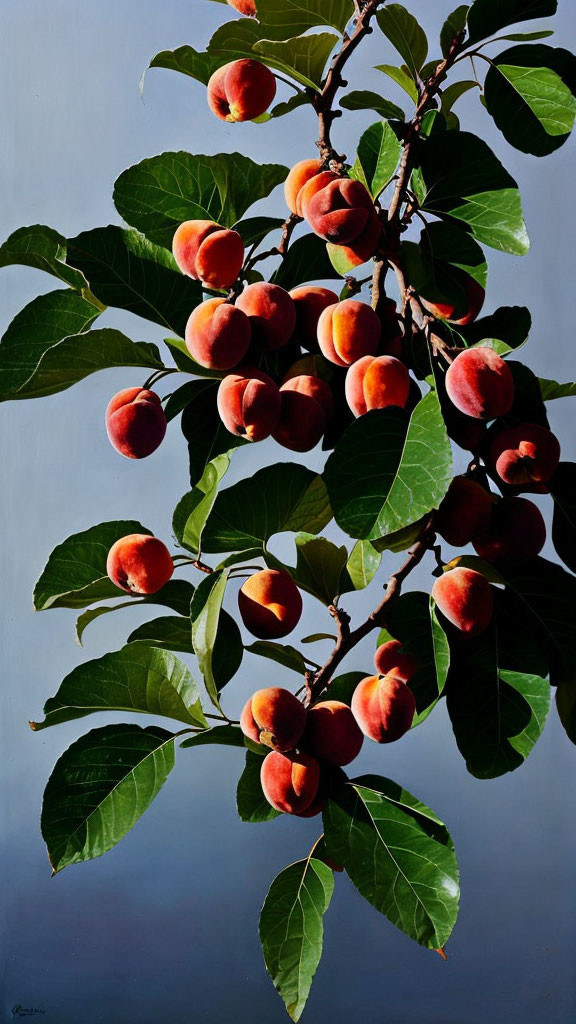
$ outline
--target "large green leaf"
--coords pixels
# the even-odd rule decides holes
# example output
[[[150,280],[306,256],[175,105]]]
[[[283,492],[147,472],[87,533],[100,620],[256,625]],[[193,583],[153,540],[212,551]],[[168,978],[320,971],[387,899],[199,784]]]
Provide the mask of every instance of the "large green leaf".
[[[303,656],[297,649],[290,645],[286,645],[270,641],[259,640],[244,648],[248,652],[272,661],[285,667],[303,676],[307,669],[307,664]]]
[[[144,623],[135,629],[128,638],[128,643],[143,642],[159,648],[192,654],[193,650],[189,617],[176,616],[162,616]]]
[[[316,235],[310,233],[300,237],[290,245],[287,253],[279,267],[272,276],[271,281],[289,290],[302,283],[311,281],[337,279],[341,276],[334,268],[328,256],[326,243]]]
[[[270,38],[271,34],[268,28],[251,19],[243,18],[225,24],[219,28],[211,38],[208,48],[208,53],[217,56],[226,55],[229,61],[240,58],[249,57],[259,60],[266,65],[287,75],[302,85],[316,90],[320,89],[325,68],[329,57],[338,41],[338,37],[330,33],[316,33],[304,36],[300,35],[278,41]]]
[[[228,455],[224,454],[216,457],[212,462],[208,463],[198,484],[180,500],[174,512],[173,521],[173,530],[180,544],[190,550],[194,555],[199,556],[201,549],[201,539],[204,526],[216,499],[220,482],[229,466],[230,459]]]
[[[194,589],[190,583],[184,580],[171,579],[159,590],[150,595],[135,597],[123,593],[123,599],[113,605],[107,606],[98,605],[88,609],[79,616],[76,622],[76,639],[79,645],[82,646],[83,635],[88,625],[93,621],[105,615],[142,604],[152,604],[167,607],[188,619],[190,603]]]
[[[401,5],[389,3],[377,13],[378,26],[400,54],[415,79],[425,62],[428,52],[428,44],[426,35],[416,18]]]
[[[457,329],[468,346],[479,344],[493,348],[499,355],[503,356],[523,346],[528,339],[532,324],[531,315],[527,307],[500,307],[491,315],[484,317],[465,327]]]
[[[40,730],[53,725],[83,717],[92,713],[106,711],[133,711],[171,718],[189,725],[209,727],[204,717],[196,685],[186,666],[170,652],[139,644],[130,644],[118,651],[107,654],[77,667],[63,680],[55,696],[49,699],[44,706],[45,721],[31,723],[33,730]]]
[[[576,113],[576,59],[569,51],[542,45],[520,45],[505,51],[492,61],[485,80],[485,98],[487,109],[509,143],[521,151],[539,156],[547,155],[563,145],[572,130]]]
[[[440,950],[451,934],[458,912],[458,870],[453,844],[447,829],[432,811],[396,783],[377,776],[364,776],[345,785],[338,794],[329,800],[324,810],[325,840],[329,856],[344,867],[360,894],[396,926],[421,945]]]
[[[33,225],[18,229],[10,235],[0,248],[0,267],[17,264],[42,270],[58,278],[73,288],[82,291],[87,287],[87,282],[81,273],[66,263],[67,246],[66,239],[53,229],[43,225]]]
[[[92,292],[105,304],[126,310],[169,329],[183,337],[189,313],[202,301],[202,290],[200,284],[181,274],[171,255],[161,247],[153,244],[137,231],[111,225],[84,232],[68,242],[68,263],[82,271],[89,282]]]
[[[217,680],[214,668],[214,650],[219,629],[223,602],[230,570],[221,570],[213,573],[205,577],[196,588],[192,601],[190,614],[193,646],[209,697],[216,708],[220,711],[219,691],[222,685],[221,681]]]
[[[451,477],[452,454],[437,396],[432,391],[419,402],[410,418],[404,410],[393,408],[372,411],[354,421],[344,434],[327,462],[324,476],[336,522],[351,537],[364,539],[375,539],[397,531],[415,522],[432,509],[438,507],[447,490]]]
[[[557,0],[500,0],[496,3],[492,0],[474,0],[470,8],[468,20],[469,41],[474,43],[489,37],[511,24],[552,16],[557,12]]]
[[[466,25],[470,4],[464,4],[455,9],[447,18],[441,30],[440,38],[442,53],[445,58],[448,54],[455,38],[461,34]]]
[[[114,725],[92,731],[72,744],[56,763],[45,790],[41,821],[42,835],[47,845],[50,862],[54,874],[71,864],[90,860],[107,852],[127,834],[148,807],[161,788],[174,765],[174,735],[156,727],[144,729],[136,725]]]
[[[370,584],[380,566],[382,557],[381,553],[375,550],[371,542],[366,540],[358,540],[352,549],[346,565],[346,569],[340,581],[340,592],[344,593],[350,590],[362,590]]]
[[[485,289],[487,278],[487,264],[483,251],[470,235],[453,223],[438,221],[430,224],[422,231],[419,244],[412,242],[401,242],[401,254],[408,271],[411,284],[422,297],[433,303],[454,304],[457,313],[465,314],[469,306],[468,289],[471,278]]]
[[[204,529],[203,544],[205,552],[235,551],[255,547],[261,547],[275,534],[283,532],[319,532],[327,525],[332,515],[325,485],[321,477],[299,464],[277,463],[255,473],[252,477],[242,480],[219,493]]]
[[[239,815],[242,821],[252,823],[268,822],[278,817],[280,813],[269,804],[262,789],[260,776],[263,756],[248,749],[246,756],[246,764],[238,783],[237,792],[237,807]],[[268,753],[265,747],[262,752]]]
[[[467,132],[452,131],[433,135],[422,143],[420,158],[420,170],[424,191],[422,208],[441,217],[459,222],[479,241],[497,249],[517,255],[525,254],[530,246],[522,215],[520,194],[516,183],[484,141]]]
[[[286,867],[274,880],[266,897],[260,916],[259,931],[266,966],[275,987],[284,1001],[289,1015],[293,1021],[298,1021],[305,1007],[315,973],[321,958],[323,942],[323,925],[322,918],[330,903],[334,887],[333,871],[324,863],[313,856]]]
[[[259,0],[257,7],[258,20],[265,30],[268,38],[283,39],[302,34],[311,28],[321,25],[332,27],[342,34],[354,14],[353,0],[303,0]]]
[[[190,219],[210,220],[231,228],[255,202],[267,196],[287,176],[288,168],[278,164],[259,164],[240,154],[194,155],[181,151],[167,152],[144,160],[124,171],[115,182],[114,199],[117,210],[126,221],[141,232],[153,243],[171,249],[174,231],[183,222]]]
[[[373,110],[386,120],[392,119],[404,121],[405,117],[404,111],[394,103],[374,92],[366,90],[357,90],[344,95],[340,100],[340,104],[343,108],[351,110]]]
[[[375,199],[392,179],[399,161],[401,152],[401,145],[395,133],[388,123],[384,121],[373,125],[364,132],[359,143],[355,162],[350,172],[351,177],[361,181]]]
[[[180,72],[206,85],[214,72],[226,62],[226,58],[212,55],[205,52],[199,52],[189,45],[183,45],[172,51],[164,50],[159,52],[150,60],[149,69],[161,68]],[[141,91],[143,90],[144,80],[144,74],[141,81]]]
[[[576,463],[562,462],[558,467],[549,484],[551,494],[554,500],[554,509],[552,537],[556,552],[572,572],[576,572]]]
[[[417,714],[413,725],[419,724],[427,715],[437,702],[445,687],[450,661],[450,652],[447,638],[436,616],[434,607],[428,594],[421,592],[411,592],[402,595],[391,604],[387,619],[387,628],[380,631],[378,638],[378,645],[385,643],[392,639],[401,641],[404,651],[416,658],[419,666],[418,670],[410,680],[409,686],[416,700]]]
[[[331,605],[340,592],[340,580],[348,559],[348,552],[345,546],[338,546],[326,538],[306,533],[302,533],[295,537],[297,552],[297,564],[294,577],[299,586],[313,594],[326,605]]]

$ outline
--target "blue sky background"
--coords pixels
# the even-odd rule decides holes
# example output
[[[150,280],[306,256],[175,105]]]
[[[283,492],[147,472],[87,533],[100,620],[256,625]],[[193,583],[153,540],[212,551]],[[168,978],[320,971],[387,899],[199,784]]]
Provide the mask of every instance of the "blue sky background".
[[[159,452],[143,462],[124,461],[108,444],[103,421],[106,402],[119,388],[142,383],[146,375],[122,369],[96,375],[59,396],[1,406],[3,505],[2,583],[3,737],[1,942],[4,950],[2,1003],[7,1021],[15,1004],[42,1008],[44,1024],[158,1024],[163,1021],[221,1024],[288,1020],[263,966],[257,934],[258,913],[268,886],[281,867],[307,853],[318,834],[318,822],[283,818],[269,825],[242,825],[235,813],[235,786],[242,767],[242,752],[219,747],[178,752],[176,769],[150,810],[122,843],[104,857],[51,878],[38,823],[43,788],[56,758],[81,733],[122,717],[98,716],[33,735],[26,726],[74,665],[119,647],[143,616],[135,609],[99,620],[87,631],[84,651],[74,645],[74,612],[32,613],[31,591],[51,549],[66,536],[105,520],[136,517],[169,542],[172,509],[187,487],[186,445],[175,422]],[[525,767],[499,780],[479,783],[467,774],[442,707],[425,725],[388,750],[366,743],[358,768],[393,777],[431,806],[451,828],[460,862],[463,894],[460,917],[448,949],[449,963],[414,945],[361,899],[342,875],[327,917],[324,955],[304,1019],[319,1024],[485,1024],[487,1019],[514,1024],[568,1024],[576,1015],[573,962],[576,936],[574,751],[552,711],[545,733]],[[149,72],[142,103],[137,80],[154,52],[189,42],[200,50],[230,11],[204,0],[130,0],[83,5],[67,0],[3,0],[0,48],[0,221],[2,238],[21,225],[45,222],[67,235],[118,220],[111,198],[114,180],[125,167],[167,149],[211,153],[241,150],[256,160],[291,163],[314,154],[314,119],[302,110],[269,126],[224,125],[210,115],[201,84],[166,71]],[[529,304],[534,320],[532,339],[522,356],[542,376],[574,379],[574,143],[542,162],[511,150],[472,94],[458,105],[464,126],[484,137],[520,183],[533,251],[522,260],[489,251],[488,311],[502,304]],[[32,297],[59,285],[39,272],[11,266],[0,273],[0,331]],[[379,89],[402,105],[404,98],[372,66],[398,61],[387,41],[375,31],[350,66],[351,87]],[[294,683],[288,672],[248,657],[225,698],[234,715],[250,692],[263,685]],[[227,484],[289,454],[268,443],[235,456]],[[374,115],[349,113],[334,125],[335,144],[350,155]],[[98,324],[119,326],[135,340],[161,341],[163,330],[126,314],[106,313]],[[569,400],[551,407],[552,424],[561,434],[565,457],[575,459],[574,406]],[[408,5],[435,40],[441,21],[454,5],[442,0],[412,0]],[[574,48],[576,17],[569,0],[562,0],[554,43]],[[328,628],[325,610],[306,598],[304,633]],[[378,587],[346,602],[354,616],[362,616],[378,602]],[[370,670],[373,644],[370,640],[349,659],[349,667]],[[284,210],[280,191],[260,211]],[[429,573],[422,569],[413,586],[430,587]],[[320,467],[320,454],[312,453],[307,462]]]

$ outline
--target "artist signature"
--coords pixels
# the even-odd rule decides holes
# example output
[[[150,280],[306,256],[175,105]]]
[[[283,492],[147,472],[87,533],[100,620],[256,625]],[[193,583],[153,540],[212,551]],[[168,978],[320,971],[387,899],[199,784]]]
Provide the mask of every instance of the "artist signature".
[[[12,1015],[15,1017],[26,1017],[30,1016],[41,1015],[46,1012],[43,1008],[33,1007],[25,1007],[20,1004],[15,1004],[12,1008]]]

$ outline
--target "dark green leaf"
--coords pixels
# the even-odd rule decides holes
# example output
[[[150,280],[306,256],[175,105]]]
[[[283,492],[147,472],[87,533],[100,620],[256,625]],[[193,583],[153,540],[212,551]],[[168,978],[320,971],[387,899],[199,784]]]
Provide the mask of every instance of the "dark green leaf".
[[[335,270],[328,256],[326,243],[315,234],[306,234],[291,244],[285,257],[277,270],[272,276],[271,281],[289,290],[304,282],[319,280],[328,280],[340,277],[340,273]]]
[[[247,652],[263,657],[294,671],[303,677],[307,669],[307,664],[301,653],[297,649],[290,645],[284,645],[276,642],[266,641],[257,641],[245,648]]]
[[[147,643],[155,647],[186,653],[193,653],[190,623],[188,618],[180,616],[162,616],[144,623],[132,632],[128,638],[128,643],[139,642]]]
[[[350,671],[334,678],[330,683],[328,694],[329,700],[337,700],[350,706],[355,689],[362,680],[368,677],[369,673],[358,671]]]
[[[234,224],[234,228],[241,236],[246,247],[254,245],[261,242],[269,233],[282,227],[284,222],[281,218],[265,217],[252,217],[238,222]]]
[[[405,117],[404,111],[395,104],[374,92],[365,90],[350,92],[340,99],[340,104],[343,108],[351,110],[363,110],[368,109],[373,110],[386,120],[392,119],[404,121]]]
[[[259,930],[266,967],[275,987],[284,1001],[289,1015],[293,1021],[298,1021],[305,1007],[315,973],[321,958],[323,942],[323,916],[328,908],[334,888],[333,871],[324,863],[312,856],[286,868],[275,878],[267,895],[261,912]]]
[[[415,17],[399,4],[388,4],[377,13],[377,20],[380,28],[384,34],[401,55],[413,76],[416,77],[426,60],[428,52],[428,44],[426,35]]]
[[[287,39],[305,32],[310,28],[322,25],[332,27],[342,34],[354,14],[354,6],[351,0],[332,0],[328,3],[324,0],[259,0],[257,18],[265,30],[267,38]]]
[[[213,661],[215,644],[219,629],[222,606],[228,580],[229,570],[224,570],[207,575],[197,586],[192,601],[190,614],[192,634],[192,642],[209,697],[216,708],[220,711],[219,693],[220,685],[215,676]]]
[[[261,755],[248,750],[246,756],[246,764],[237,786],[237,806],[239,815],[242,821],[253,823],[265,822],[270,821],[278,817],[280,813],[271,806],[264,795],[260,779],[260,775],[263,759]]]
[[[309,94],[302,92],[294,92],[287,100],[276,104],[271,109],[268,115],[270,119],[280,117],[290,113],[294,110],[310,102]]]
[[[557,0],[499,0],[495,5],[494,0],[476,0],[471,6],[468,18],[469,42],[474,43],[493,35],[503,28],[515,23],[551,16],[557,12]]]
[[[375,69],[380,71],[389,77],[406,92],[413,102],[417,105],[418,99],[418,90],[414,79],[405,66],[399,68],[392,65],[383,64],[375,67]]]
[[[218,382],[206,380],[189,382],[188,388],[190,397],[182,416],[182,431],[188,443],[191,485],[195,487],[204,475],[207,466],[223,455],[248,442],[243,438],[232,434],[224,427],[218,412],[216,401]]]
[[[198,484],[180,500],[174,512],[173,521],[173,531],[179,543],[198,557],[201,550],[201,539],[204,526],[216,499],[220,482],[229,467],[230,459],[228,454],[218,456],[206,465],[204,472]]]
[[[540,388],[543,401],[555,400],[560,398],[576,396],[576,382],[566,383],[562,384],[552,380],[540,378]]]
[[[446,118],[452,108],[455,104],[463,95],[472,90],[480,87],[478,82],[474,81],[460,81],[451,84],[444,89],[442,93],[442,112]]]
[[[87,282],[80,272],[67,265],[66,260],[67,246],[66,239],[53,229],[43,225],[34,225],[21,228],[12,233],[0,248],[0,267],[18,264],[41,270],[51,274],[81,292],[87,288]]]
[[[502,356],[523,346],[528,339],[532,324],[530,312],[526,307],[516,307],[500,307],[494,313],[458,330],[465,340],[468,346],[476,345],[489,346]]]
[[[121,610],[143,604],[153,604],[167,607],[188,619],[191,598],[194,590],[191,584],[184,580],[172,580],[153,594],[136,598],[126,595],[123,600],[111,606],[99,606],[88,609],[79,616],[76,623],[76,640],[81,646],[84,631],[91,622],[101,616]]]
[[[450,661],[450,652],[446,636],[436,616],[434,607],[428,594],[421,592],[412,592],[401,595],[390,607],[390,612],[387,616],[387,628],[380,631],[378,639],[378,646],[392,639],[401,641],[405,652],[414,656],[419,664],[418,670],[408,684],[416,699],[417,709],[414,725],[418,725],[426,717],[437,702],[445,687]]]
[[[466,26],[467,19],[470,5],[465,4],[460,6],[448,16],[441,30],[440,38],[442,53],[445,58],[448,54],[455,38],[460,35]]]
[[[567,734],[571,741],[576,744],[576,680],[571,680],[561,684],[557,689],[556,698],[556,702],[559,716]]]
[[[148,807],[161,788],[174,765],[174,735],[156,727],[144,729],[136,725],[114,725],[92,731],[75,742],[57,761],[44,793],[41,828],[54,874],[70,864],[91,860],[108,851],[126,835]]]
[[[576,463],[562,462],[558,467],[549,484],[551,494],[554,500],[554,511],[552,537],[555,549],[559,556],[572,571],[576,573]]]
[[[468,289],[471,277],[485,290],[487,278],[487,265],[483,251],[470,235],[451,222],[436,222],[428,225],[422,232],[419,244],[408,242],[401,243],[401,251],[412,285],[422,297],[431,303],[455,305],[455,315],[466,313],[469,307]]]
[[[238,726],[230,725],[223,725],[210,728],[191,737],[183,741],[180,745],[181,748],[187,748],[196,746],[217,744],[221,745],[245,748],[245,738],[241,730]]]
[[[408,549],[418,540],[426,523],[426,517],[411,525],[398,531],[389,534],[385,537],[376,539],[370,542],[378,553],[389,550],[395,553],[399,553]]]
[[[375,199],[394,177],[401,153],[401,145],[394,131],[387,122],[381,122],[370,127],[362,136],[359,143],[355,162],[350,172],[351,177],[361,181]]]

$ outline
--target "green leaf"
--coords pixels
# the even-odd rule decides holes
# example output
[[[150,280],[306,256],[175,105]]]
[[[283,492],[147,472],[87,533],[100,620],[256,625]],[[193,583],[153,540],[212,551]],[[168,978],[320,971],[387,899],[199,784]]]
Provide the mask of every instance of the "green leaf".
[[[441,99],[442,103],[442,112],[446,117],[457,101],[468,92],[472,90],[480,87],[478,82],[474,81],[460,81],[451,84],[443,90]]]
[[[43,225],[35,225],[21,228],[12,233],[0,248],[0,267],[18,264],[41,270],[51,274],[81,292],[87,288],[87,282],[81,273],[66,263],[67,246],[66,239],[53,229]]]
[[[301,653],[297,649],[290,645],[285,645],[269,641],[256,641],[244,649],[248,652],[263,657],[294,671],[303,677],[307,670],[307,664]]]
[[[189,399],[184,410],[181,423],[182,431],[188,443],[191,486],[196,487],[203,478],[208,466],[213,464],[222,467],[221,457],[248,442],[243,438],[232,434],[224,427],[218,412],[216,401],[218,382],[206,380],[188,382]],[[174,527],[178,537],[182,541],[179,531],[180,523]],[[213,484],[215,474],[211,471],[210,476]]]
[[[387,122],[381,122],[370,127],[362,136],[359,143],[355,162],[350,172],[351,177],[361,181],[375,199],[393,178],[401,155],[401,145],[394,131]]]
[[[517,255],[523,255],[528,251],[529,243],[522,215],[521,200],[516,183],[485,143],[474,135],[464,132],[450,132],[432,136],[422,144],[420,170],[425,191],[422,208],[444,219],[455,220],[465,226],[477,240],[497,249]]]
[[[413,242],[401,242],[401,252],[412,284],[418,293],[429,302],[455,304],[456,314],[465,312],[469,307],[468,290],[471,277],[485,290],[487,278],[487,263],[482,249],[471,236],[453,223],[439,221],[428,225],[422,232],[419,245]]]
[[[69,335],[79,335],[88,330],[99,314],[98,310],[77,292],[66,289],[53,291],[35,298],[14,318],[3,336],[0,346],[0,400],[15,396],[22,387],[26,395],[26,383],[34,374],[41,359],[50,348]]]
[[[549,483],[550,492],[554,500],[554,511],[552,533],[552,537],[555,549],[558,555],[571,570],[576,573],[576,463],[562,462],[558,467]]]
[[[189,619],[179,616],[162,616],[144,623],[135,629],[128,638],[128,644],[139,642],[146,643],[156,647],[190,654],[194,653],[192,643],[190,624]]]
[[[532,324],[531,315],[527,307],[500,307],[492,314],[464,327],[459,327],[458,332],[462,335],[468,346],[479,345],[493,348],[500,356],[504,356],[514,350],[521,348],[528,340]]]
[[[289,169],[279,164],[258,164],[240,154],[194,155],[182,151],[168,152],[144,160],[124,171],[115,182],[114,203],[121,216],[153,243],[171,249],[174,232],[181,223],[190,219],[203,219],[215,221],[225,227],[232,227],[241,219],[248,208],[260,199],[265,197],[286,178]]]
[[[269,110],[268,118],[272,119],[280,117],[290,113],[294,110],[310,102],[309,94],[302,92],[295,92],[287,100],[276,104]]]
[[[399,68],[392,65],[384,64],[375,67],[375,69],[380,71],[389,77],[406,92],[415,105],[418,103],[418,90],[413,77],[405,66]]]
[[[358,540],[354,546],[346,564],[346,570],[340,583],[340,592],[344,593],[350,590],[361,590],[367,587],[372,581],[381,564],[381,553],[377,552],[370,541],[364,540]]]
[[[259,0],[257,17],[259,22],[266,31],[267,37],[282,39],[302,34],[310,28],[322,25],[332,27],[342,34],[354,14],[354,6],[351,0],[332,0],[328,3],[324,0]]]
[[[373,540],[399,530],[415,522],[432,509],[438,507],[450,483],[452,459],[451,450],[437,396],[432,391],[419,402],[410,418],[404,410],[393,408],[372,411],[354,421],[344,434],[327,462],[324,476],[336,522],[350,537]]]
[[[359,671],[351,671],[336,677],[330,682],[328,696],[330,700],[337,700],[350,706],[354,692],[359,683],[367,677],[367,673]]]
[[[415,17],[399,4],[388,4],[376,14],[379,27],[403,58],[411,73],[415,78],[425,62],[428,54],[428,44],[426,35]]]
[[[566,383],[562,384],[552,380],[540,378],[540,388],[543,401],[549,401],[567,397],[572,397],[576,396],[576,382]]]
[[[179,543],[190,551],[196,556],[200,555],[202,531],[208,516],[214,504],[217,495],[220,482],[229,467],[230,459],[229,455],[223,454],[218,456],[211,462],[206,465],[204,472],[197,486],[180,500],[174,512],[173,523],[173,531]]]
[[[142,728],[136,725],[114,725],[92,731],[75,742],[57,761],[44,793],[41,828],[54,874],[71,864],[90,860],[107,852],[129,832],[156,796],[174,766],[174,735],[156,727]]]
[[[129,645],[118,651],[107,654],[77,667],[63,679],[56,695],[48,700],[44,707],[45,721],[29,723],[37,731],[53,725],[80,718],[92,713],[106,711],[132,711],[167,717],[189,725],[208,727],[202,709],[197,688],[186,666],[169,652],[142,645]]]
[[[312,856],[286,868],[275,878],[266,897],[260,917],[259,930],[266,967],[274,985],[284,1002],[290,1018],[298,1022],[304,1009],[321,956],[323,943],[323,916],[329,906],[334,887],[333,871],[324,863]]]
[[[109,550],[116,541],[125,536],[136,533],[147,534],[151,532],[136,521],[114,521],[103,523],[69,537],[54,549],[36,585],[34,592],[34,610],[42,610],[52,607],[82,608],[96,601],[122,596],[123,592],[107,576],[106,563]]]
[[[234,224],[234,228],[241,236],[246,248],[251,246],[260,243],[269,233],[282,227],[284,222],[282,218],[264,217],[252,217],[238,222]]]
[[[68,262],[82,271],[89,282],[92,291],[104,304],[126,310],[169,329],[182,336],[190,313],[202,300],[202,290],[200,284],[181,274],[170,254],[160,247],[152,244],[136,231],[111,225],[84,232],[68,242]]]
[[[557,0],[501,0],[496,4],[491,0],[476,0],[471,4],[468,20],[469,42],[475,43],[495,34],[500,30],[512,24],[554,15],[557,10]]]
[[[184,45],[172,51],[168,50],[161,51],[154,56],[149,65],[149,69],[160,68],[177,71],[186,75],[206,85],[214,72],[226,62],[223,57],[217,57],[205,52],[198,52],[192,46]],[[140,91],[143,92],[144,78],[143,74],[140,85]]]
[[[196,746],[217,744],[221,745],[245,748],[245,738],[241,730],[238,726],[230,725],[223,725],[210,728],[191,737],[183,741],[180,745],[181,748],[187,748]]]
[[[548,38],[554,35],[554,30],[543,30],[539,31],[529,32],[511,33],[499,37],[500,40],[521,41],[523,42],[540,40],[544,38]]]
[[[570,740],[576,744],[576,681],[572,680],[561,684],[557,689],[556,694],[556,701],[559,717]]]
[[[228,61],[246,57],[259,60],[266,65],[279,71],[305,86],[316,90],[320,89],[325,67],[329,57],[338,41],[338,37],[330,33],[320,33],[307,36],[298,35],[277,41],[270,38],[271,34],[267,28],[253,19],[243,18],[227,23],[219,28],[211,38],[208,48],[208,53],[217,56],[226,55]]]
[[[443,56],[447,57],[454,39],[462,33],[466,26],[470,5],[465,4],[460,6],[448,16],[442,28],[440,36],[441,47]]]
[[[260,775],[263,759],[261,755],[248,750],[246,756],[246,765],[238,783],[237,792],[237,807],[240,818],[243,822],[257,823],[270,821],[278,817],[280,813],[271,806],[264,795],[260,779]]]
[[[209,697],[216,708],[221,711],[219,696],[219,683],[215,677],[213,661],[214,649],[219,628],[221,612],[230,570],[222,570],[208,575],[197,585],[192,601],[190,614],[192,634],[192,642]]]
[[[335,270],[328,256],[326,243],[316,235],[310,233],[300,237],[290,245],[288,252],[279,267],[271,277],[271,281],[288,290],[308,281],[333,279],[341,276],[339,272]]]
[[[294,577],[299,586],[311,593],[329,607],[340,593],[340,578],[348,559],[348,552],[345,546],[337,546],[326,538],[305,533],[296,536],[295,541],[297,552],[297,564]]]
[[[124,599],[114,605],[89,608],[78,617],[76,624],[76,641],[81,647],[83,635],[88,625],[94,620],[104,615],[128,608],[143,604],[154,604],[167,607],[181,615],[189,616],[190,603],[194,588],[187,581],[172,579],[159,590],[152,594],[136,598],[128,595],[123,595]]]
[[[394,103],[382,97],[378,94],[374,92],[366,90],[358,90],[347,94],[340,98],[340,103],[341,107],[351,110],[363,110],[368,109],[373,110],[386,120],[392,119],[404,121],[405,117],[404,111]]]
[[[431,810],[394,782],[377,776],[364,776],[343,786],[339,794],[329,800],[324,810],[325,840],[329,856],[343,866],[361,895],[403,932],[423,946],[441,950],[451,934],[458,912],[458,870],[453,844],[447,829]]]
[[[436,616],[434,606],[429,595],[422,592],[412,592],[401,595],[390,607],[390,612],[387,616],[387,628],[380,631],[377,642],[378,646],[392,639],[401,641],[405,652],[414,656],[419,664],[418,670],[410,680],[409,687],[416,699],[417,713],[414,722],[414,727],[426,718],[443,692],[446,682],[450,661],[450,652],[447,638]]]
[[[576,58],[566,50],[553,48],[545,45],[520,45],[503,52],[492,61],[485,80],[485,99],[487,109],[509,143],[523,152],[544,156],[556,150],[566,142],[573,128],[576,111]]]
[[[377,552],[390,551],[397,553],[403,552],[411,547],[419,538],[426,523],[426,516],[407,527],[389,534],[384,537],[376,539],[370,542]]]
[[[299,464],[278,463],[255,473],[252,477],[242,480],[219,493],[204,529],[203,539],[204,551],[209,552],[233,551],[262,546],[276,533],[305,531],[313,534],[321,531],[331,519],[331,511],[325,485],[321,477]]]

